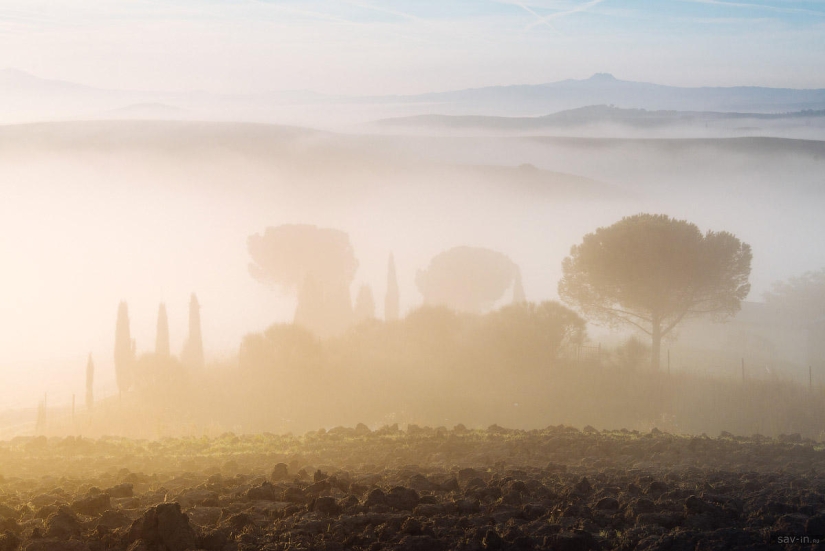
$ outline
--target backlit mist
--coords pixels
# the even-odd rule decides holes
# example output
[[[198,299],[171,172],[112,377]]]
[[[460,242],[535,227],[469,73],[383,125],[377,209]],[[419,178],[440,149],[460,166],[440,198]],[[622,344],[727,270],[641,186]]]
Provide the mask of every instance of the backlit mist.
[[[812,0],[234,0],[2,1],[0,7],[0,551],[246,551],[433,551],[753,549],[809,549],[825,541],[825,57],[825,4]]]

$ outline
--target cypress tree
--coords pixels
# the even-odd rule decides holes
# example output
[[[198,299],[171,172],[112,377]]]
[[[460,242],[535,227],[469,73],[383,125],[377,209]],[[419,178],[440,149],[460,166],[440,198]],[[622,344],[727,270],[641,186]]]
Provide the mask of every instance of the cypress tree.
[[[118,387],[121,392],[127,391],[131,385],[132,370],[135,358],[135,346],[134,341],[131,337],[130,332],[128,309],[126,302],[120,302],[118,310],[115,339],[114,359],[115,363],[116,378]]]
[[[200,317],[200,307],[196,296],[193,292],[190,299],[189,314],[189,333],[187,341],[183,351],[182,358],[184,364],[189,367],[201,370],[204,366],[204,356]]]
[[[165,304],[161,303],[159,307],[157,325],[156,345],[155,354],[161,357],[170,357],[170,345],[168,321]]]
[[[393,254],[391,253],[389,257],[387,283],[387,288],[385,297],[384,316],[385,321],[391,321],[399,319],[399,291]]]

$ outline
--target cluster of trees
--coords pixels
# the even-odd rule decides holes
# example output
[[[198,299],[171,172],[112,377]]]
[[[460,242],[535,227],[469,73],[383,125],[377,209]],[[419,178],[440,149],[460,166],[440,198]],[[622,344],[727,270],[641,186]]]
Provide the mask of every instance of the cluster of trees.
[[[658,369],[661,340],[674,332],[683,319],[707,315],[720,320],[736,313],[749,291],[751,248],[728,232],[700,231],[694,224],[662,215],[638,214],[586,234],[563,261],[558,291],[563,302],[527,303],[518,267],[506,255],[484,249],[457,246],[436,256],[415,277],[424,305],[401,316],[396,266],[390,254],[382,320],[378,320],[376,300],[370,287],[359,288],[351,305],[350,290],[358,264],[346,233],[309,226],[280,226],[250,238],[251,274],[261,281],[295,292],[299,300],[293,324],[277,324],[241,340],[238,369],[206,371],[191,392],[209,420],[218,407],[231,421],[253,430],[288,430],[331,423],[392,422],[391,414],[449,424],[449,419],[522,424],[553,416],[581,423],[646,423],[669,408],[689,420],[714,382],[692,379],[693,397],[680,401],[686,382],[670,387],[672,395],[658,396],[660,375],[601,369],[584,364],[565,370],[576,347],[587,341],[586,320],[635,328],[649,338],[629,340],[613,354],[616,366],[635,367],[646,357]],[[182,365],[199,366],[204,364],[198,303],[193,294],[190,306],[190,336],[179,363],[171,357],[165,306],[159,308],[155,352],[137,358],[125,302],[119,307],[115,356],[119,388],[139,388],[161,373],[166,384]],[[765,299],[811,323],[821,321],[825,306],[825,269],[778,285]],[[91,404],[94,367],[89,358],[87,404]],[[504,307],[493,309],[509,289],[513,300]],[[625,415],[618,422],[610,415]],[[175,363],[159,363],[161,357]]]
[[[306,374],[327,365],[342,363],[385,369],[389,365],[403,363],[412,371],[423,365],[455,370],[456,366],[485,366],[491,373],[504,366],[511,372],[546,367],[562,360],[563,350],[586,341],[586,322],[579,314],[557,302],[527,303],[518,266],[504,254],[483,248],[457,247],[438,254],[415,277],[425,305],[400,320],[398,284],[394,258],[389,255],[383,323],[376,319],[376,302],[369,286],[359,289],[354,307],[349,295],[358,265],[349,237],[344,232],[307,225],[283,225],[249,237],[250,274],[258,280],[297,294],[298,300],[293,325],[276,324],[263,333],[246,336],[240,347],[240,368],[248,372],[282,373],[293,370]],[[693,224],[661,215],[639,214],[587,234],[562,263],[563,277],[557,289],[562,300],[594,322],[629,325],[649,335],[651,366],[658,370],[661,341],[685,318],[708,314],[720,319],[735,313],[748,293],[751,256],[750,247],[728,232],[702,232]],[[171,354],[166,306],[159,305],[155,351],[139,356],[130,333],[128,307],[124,301],[118,307],[114,356],[118,389],[153,388],[190,368],[199,369],[204,364],[199,305],[194,293],[189,304],[189,335],[179,360]],[[87,369],[87,403],[91,408],[94,368],[90,357]],[[489,311],[511,288],[512,304],[493,312]],[[626,352],[626,362],[647,350],[645,346],[631,346]],[[790,301],[799,282],[791,282],[781,293]],[[825,276],[811,276],[804,283],[809,283]]]
[[[371,366],[382,372],[393,371],[393,366],[406,366],[412,372],[418,370],[441,371],[441,367],[451,366],[449,372],[461,371],[463,365],[468,373],[495,372],[526,372],[550,367],[563,360],[566,351],[586,340],[586,321],[574,312],[554,300],[538,304],[525,302],[514,303],[485,314],[461,313],[443,306],[422,306],[392,324],[371,319],[356,326],[337,338],[322,340],[298,324],[275,324],[262,333],[247,335],[242,341],[239,357],[239,367],[246,373],[267,373],[282,377],[294,372],[310,375],[331,365],[344,364],[364,369]]]
[[[709,315],[720,320],[736,313],[749,291],[751,248],[728,232],[701,232],[695,224],[661,215],[638,214],[586,235],[563,262],[563,277],[557,289],[562,300],[582,312],[589,320],[609,324],[624,324],[650,335],[652,368],[659,369],[661,340],[671,334],[681,321],[692,316]],[[360,289],[353,314],[348,293],[358,265],[346,233],[299,224],[268,228],[263,235],[250,236],[248,246],[253,261],[249,271],[259,280],[297,291],[299,300],[294,322],[321,337],[340,335],[354,323],[374,319],[375,303],[369,287]],[[512,287],[514,304],[526,301],[518,266],[502,253],[481,248],[455,247],[434,257],[427,269],[418,271],[415,282],[427,306],[446,306],[454,311],[479,314],[490,309]],[[389,261],[385,321],[398,318],[398,289],[392,255]],[[542,311],[559,317],[558,323],[564,324],[565,310]],[[536,330],[520,324],[522,331]]]
[[[350,300],[351,287],[359,264],[347,234],[342,231],[308,225],[290,225],[267,228],[264,233],[249,236],[247,246],[252,261],[249,266],[250,275],[264,284],[278,286],[284,293],[297,295],[298,302],[293,321],[322,338],[339,336],[354,325],[376,317],[375,298],[367,284],[359,288],[354,306]],[[502,297],[507,288],[514,286],[514,297],[519,300],[525,299],[518,268],[506,255],[483,248],[455,247],[434,257],[427,269],[417,272],[416,283],[427,305],[442,305],[461,312],[480,313],[487,310]],[[384,303],[384,320],[390,322],[399,318],[399,292],[394,257],[390,253],[387,272],[387,288]]]
[[[774,283],[772,290],[764,294],[765,301],[769,306],[788,322],[800,326],[805,327],[815,323],[825,322],[825,268],[817,271],[808,272],[799,276],[791,278],[787,281]]]
[[[235,422],[249,430],[287,430],[336,423],[416,421],[449,424],[450,420],[532,424],[550,418],[598,424],[649,422],[679,401],[685,386],[682,382],[672,388],[673,396],[658,396],[659,375],[600,369],[585,363],[566,370],[576,348],[587,341],[587,320],[632,327],[649,336],[647,340],[630,339],[613,354],[616,366],[635,367],[646,357],[657,369],[661,340],[674,331],[683,320],[693,316],[712,316],[720,320],[737,312],[749,291],[751,248],[728,232],[701,232],[694,224],[661,215],[634,215],[585,235],[564,260],[558,289],[562,302],[526,302],[518,266],[503,254],[479,248],[457,247],[436,255],[415,277],[424,304],[402,316],[395,262],[390,254],[382,320],[378,320],[376,299],[369,287],[358,288],[353,305],[349,293],[358,264],[346,233],[309,226],[280,226],[250,238],[251,274],[261,281],[292,291],[299,299],[293,324],[275,324],[263,332],[247,335],[239,346],[239,370],[203,370],[196,385],[178,384],[176,377],[204,365],[199,302],[192,294],[189,310],[189,336],[178,361],[171,353],[166,306],[159,305],[154,352],[138,355],[130,331],[128,306],[119,304],[114,355],[118,385],[145,412],[153,412],[158,423],[168,418],[169,404],[178,404],[182,415],[197,411],[200,419],[215,419],[218,411],[229,427]],[[825,270],[780,283],[765,299],[811,324],[821,320],[825,307]],[[694,398],[683,400],[685,420],[695,413],[697,400],[707,390],[704,381],[694,380]],[[94,364],[88,357],[86,407],[93,407]],[[507,306],[494,308],[509,291],[513,298]],[[45,424],[45,400],[38,415]]]
[[[200,318],[200,305],[194,292],[190,297],[189,312],[189,334],[181,353],[180,360],[171,354],[167,312],[165,304],[161,303],[158,310],[157,329],[154,353],[147,353],[137,356],[135,339],[131,337],[128,307],[127,302],[120,302],[118,309],[115,335],[114,362],[118,388],[122,393],[131,389],[155,388],[161,380],[168,382],[172,378],[181,375],[184,369],[200,370],[204,365],[204,357]],[[87,403],[89,403],[94,370],[90,357],[87,372]]]
[[[522,401],[526,389],[546,388],[546,376],[565,364],[566,351],[585,340],[585,320],[557,302],[530,304],[522,301],[485,314],[460,313],[443,306],[424,305],[391,322],[373,319],[354,326],[336,338],[321,339],[301,326],[291,323],[273,325],[263,332],[245,336],[239,349],[239,370],[223,388],[228,394],[213,401],[254,405],[239,422],[250,429],[287,431],[333,423],[347,424],[413,421],[444,424],[457,419],[508,422],[509,417],[499,417],[500,411],[509,414],[523,412],[511,404]]]

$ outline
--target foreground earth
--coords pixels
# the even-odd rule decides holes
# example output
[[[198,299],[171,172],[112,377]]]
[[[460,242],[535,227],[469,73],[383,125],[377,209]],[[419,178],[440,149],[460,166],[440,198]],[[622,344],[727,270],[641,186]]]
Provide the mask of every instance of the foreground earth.
[[[559,426],[533,431],[516,431],[494,426],[484,430],[385,427],[374,432],[362,425],[294,436],[258,435],[140,441],[112,438],[21,438],[0,443],[0,551],[103,550],[344,550],[416,550],[778,549],[818,549],[817,539],[825,539],[825,452],[818,443],[791,434],[772,441],[762,437],[740,438],[724,433],[717,438],[676,436],[659,432],[600,431]]]

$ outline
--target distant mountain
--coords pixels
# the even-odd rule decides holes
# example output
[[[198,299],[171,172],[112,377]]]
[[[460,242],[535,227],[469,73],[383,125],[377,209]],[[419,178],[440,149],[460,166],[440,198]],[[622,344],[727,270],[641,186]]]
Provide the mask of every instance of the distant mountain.
[[[645,128],[675,125],[692,125],[706,123],[728,121],[740,122],[745,121],[797,121],[811,119],[825,119],[825,110],[814,111],[810,110],[782,113],[755,113],[719,112],[629,109],[603,105],[576,108],[542,116],[529,117],[473,116],[443,115],[420,115],[376,120],[377,125],[391,127],[416,127],[518,131],[535,130],[605,124],[613,124]]]
[[[810,110],[825,110],[825,89],[804,90],[755,87],[710,87],[686,88],[620,80],[608,74],[597,74],[586,80],[567,80],[544,84],[488,87],[417,95],[369,96],[349,96],[327,95],[304,90],[229,95],[204,92],[172,92],[99,89],[64,81],[43,79],[15,69],[0,70],[0,123],[57,119],[104,118],[125,105],[140,104],[174,105],[191,112],[190,117],[199,119],[307,125],[324,128],[401,116],[430,115],[533,117],[596,105],[653,111],[708,112],[769,114]],[[621,112],[601,112],[596,115],[617,117]],[[648,115],[649,119],[684,115]],[[145,116],[155,119],[157,109]],[[628,114],[635,120],[640,120],[640,114]],[[180,114],[166,113],[174,119]]]
[[[433,107],[430,111],[443,114],[536,115],[594,105],[614,105],[618,107],[657,110],[743,112],[766,113],[825,109],[825,89],[804,90],[757,87],[706,87],[688,88],[619,80],[608,74],[597,74],[586,80],[566,80],[547,84],[489,87],[423,95],[395,97],[395,101],[427,103]]]
[[[11,68],[0,69],[0,94],[9,93],[84,93],[92,92],[96,89],[89,87],[65,81],[43,79],[22,71]]]

